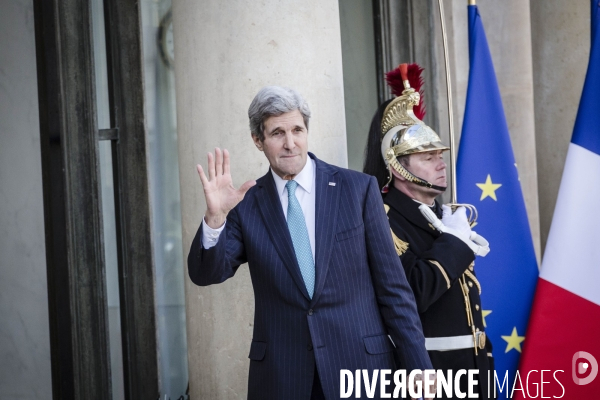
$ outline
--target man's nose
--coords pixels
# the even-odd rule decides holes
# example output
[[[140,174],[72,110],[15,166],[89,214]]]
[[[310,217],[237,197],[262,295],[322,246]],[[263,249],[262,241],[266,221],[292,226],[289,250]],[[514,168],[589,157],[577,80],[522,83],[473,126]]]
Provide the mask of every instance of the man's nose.
[[[293,149],[295,146],[293,135],[292,136],[291,132],[286,132],[285,137],[284,147],[287,149]]]
[[[440,161],[438,165],[437,170],[442,170],[446,168],[447,166],[444,160],[440,158]]]

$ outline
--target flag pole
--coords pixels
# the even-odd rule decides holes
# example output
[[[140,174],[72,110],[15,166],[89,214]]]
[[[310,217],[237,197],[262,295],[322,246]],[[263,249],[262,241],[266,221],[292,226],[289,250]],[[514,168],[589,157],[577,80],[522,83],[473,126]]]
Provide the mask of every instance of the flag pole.
[[[445,25],[444,10],[442,0],[438,0],[439,9],[443,42],[443,46],[445,62],[446,81],[449,122],[450,157],[450,163],[452,179],[451,192],[451,203],[456,204],[457,200],[456,163],[456,149],[454,141],[454,130],[452,98],[452,93],[451,82],[447,44],[447,37]],[[474,0],[469,0],[470,2]]]

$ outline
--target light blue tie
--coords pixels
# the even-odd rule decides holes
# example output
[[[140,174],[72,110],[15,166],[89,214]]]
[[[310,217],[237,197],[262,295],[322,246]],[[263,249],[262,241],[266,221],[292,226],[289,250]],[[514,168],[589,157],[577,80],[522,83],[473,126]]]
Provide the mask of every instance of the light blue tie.
[[[309,236],[304,215],[295,193],[298,183],[291,179],[286,185],[288,193],[288,199],[287,222],[300,270],[310,298],[312,298],[314,292],[315,274],[315,267],[310,242]]]

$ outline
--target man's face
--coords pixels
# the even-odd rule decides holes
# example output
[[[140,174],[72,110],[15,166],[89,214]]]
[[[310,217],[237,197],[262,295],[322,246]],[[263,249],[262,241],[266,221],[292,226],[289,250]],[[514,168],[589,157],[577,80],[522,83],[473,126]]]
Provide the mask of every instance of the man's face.
[[[409,165],[405,167],[407,169],[416,176],[425,180],[435,185],[443,187],[447,187],[446,174],[446,165],[443,159],[442,152],[441,150],[413,154],[409,156]]]
[[[307,157],[307,136],[308,132],[301,114],[297,109],[277,116],[272,116],[264,121],[264,140],[260,141],[257,137],[253,135],[254,142],[258,149],[264,152],[274,172],[283,179],[292,179],[302,170],[306,163]]]

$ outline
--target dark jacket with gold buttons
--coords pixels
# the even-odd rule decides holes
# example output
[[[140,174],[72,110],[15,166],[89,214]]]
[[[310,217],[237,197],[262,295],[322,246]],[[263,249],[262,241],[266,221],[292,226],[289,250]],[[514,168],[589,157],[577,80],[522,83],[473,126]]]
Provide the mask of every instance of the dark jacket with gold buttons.
[[[484,331],[480,295],[481,289],[473,267],[475,258],[472,250],[458,238],[450,234],[439,232],[427,221],[418,208],[419,204],[392,186],[384,199],[395,244],[408,280],[414,294],[426,338],[471,335],[472,331],[469,314],[472,315],[475,330]],[[447,370],[472,369],[479,369],[480,398],[487,398],[487,382],[488,370],[493,370],[493,360],[491,356],[491,343],[486,339],[485,349],[477,350],[477,356],[474,348],[445,351],[429,351],[430,358],[435,369]],[[441,218],[441,207],[436,201],[433,211]],[[469,305],[465,302],[465,291],[468,295]],[[466,286],[462,290],[461,282]],[[467,307],[472,308],[469,313]]]

